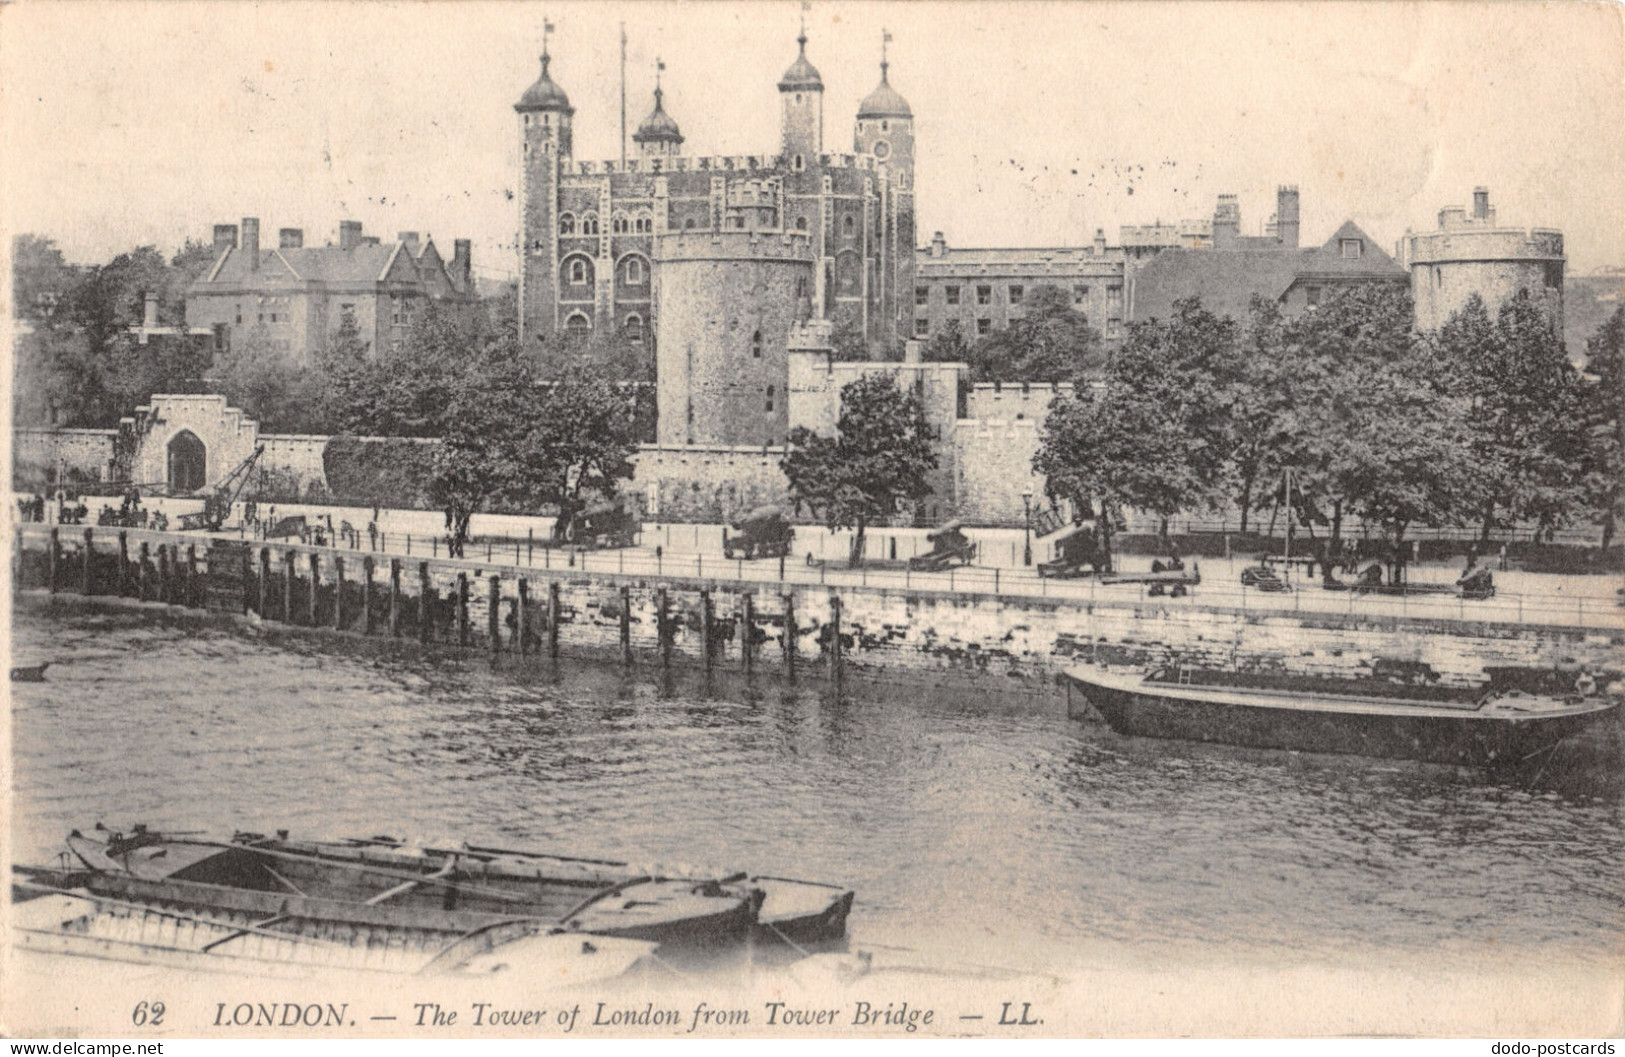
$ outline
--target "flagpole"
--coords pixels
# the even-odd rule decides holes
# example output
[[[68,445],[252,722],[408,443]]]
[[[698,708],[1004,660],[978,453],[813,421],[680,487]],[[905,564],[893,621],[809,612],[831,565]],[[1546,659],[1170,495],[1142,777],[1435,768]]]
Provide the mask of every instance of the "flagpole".
[[[626,82],[626,51],[627,39],[624,21],[620,25],[620,91],[621,95],[620,104],[620,152],[622,169],[625,170],[627,161],[627,105]]]

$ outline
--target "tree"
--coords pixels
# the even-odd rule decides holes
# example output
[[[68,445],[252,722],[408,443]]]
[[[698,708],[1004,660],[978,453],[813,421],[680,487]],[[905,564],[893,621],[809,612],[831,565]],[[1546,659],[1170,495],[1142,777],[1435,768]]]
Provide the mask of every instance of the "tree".
[[[984,338],[972,352],[973,381],[1059,383],[1099,371],[1105,361],[1100,336],[1082,313],[1073,309],[1068,293],[1056,286],[1044,283],[1028,292],[1023,302],[1024,315],[1011,321],[1008,326]]]
[[[15,317],[38,329],[54,325],[59,319],[59,310],[79,279],[78,271],[68,264],[53,239],[23,233],[13,239],[12,261],[13,271],[13,301]]]
[[[921,353],[921,359],[926,362],[969,362],[972,355],[972,350],[965,340],[959,319],[948,319],[940,330],[925,343]]]
[[[1621,307],[1587,341],[1586,371],[1591,377],[1584,389],[1584,421],[1589,442],[1582,465],[1585,497],[1590,510],[1601,519],[1603,528],[1601,546],[1605,551],[1612,543],[1621,517],[1625,515],[1625,419],[1621,405],[1625,398],[1625,307]]]
[[[1547,531],[1566,521],[1582,500],[1581,470],[1585,448],[1582,385],[1542,304],[1522,290],[1502,307],[1493,325],[1482,302],[1476,295],[1438,331],[1436,337],[1448,388],[1465,402],[1464,428],[1474,457],[1471,477],[1481,530],[1480,543],[1487,544],[1493,529],[1531,520]]]
[[[593,496],[607,498],[615,494],[618,481],[631,479],[638,442],[638,387],[616,381],[609,371],[588,369],[539,386],[530,415],[531,424],[517,452],[515,478],[509,490],[535,504],[556,506],[555,538],[562,541],[574,516],[587,508]]]
[[[321,374],[293,361],[289,354],[273,344],[262,327],[234,335],[229,352],[216,357],[209,379],[212,387],[227,397],[229,402],[256,420],[266,432],[318,434],[335,432],[336,423],[327,411],[329,404],[328,380]]]
[[[512,350],[478,350],[448,382],[438,422],[441,441],[433,457],[427,491],[431,500],[446,511],[450,555],[462,556],[472,515],[494,497],[514,491],[521,476],[520,441],[531,421],[532,376]]]
[[[1262,482],[1274,480],[1286,464],[1286,455],[1294,440],[1294,412],[1299,395],[1297,368],[1286,356],[1285,324],[1277,303],[1254,296],[1251,302],[1247,330],[1238,340],[1221,348],[1210,382],[1216,404],[1223,410],[1226,437],[1218,443],[1228,451],[1226,473],[1240,516],[1240,532],[1248,533],[1249,519]],[[1203,384],[1204,380],[1192,379],[1192,384]]]
[[[841,408],[836,437],[821,436],[802,426],[791,432],[788,452],[780,465],[790,485],[792,502],[820,517],[829,529],[856,528],[849,564],[861,563],[867,525],[894,516],[904,502],[922,500],[931,490],[925,475],[937,466],[937,458],[923,431],[923,412],[915,395],[900,388],[894,373],[876,371],[846,385],[841,391]]]

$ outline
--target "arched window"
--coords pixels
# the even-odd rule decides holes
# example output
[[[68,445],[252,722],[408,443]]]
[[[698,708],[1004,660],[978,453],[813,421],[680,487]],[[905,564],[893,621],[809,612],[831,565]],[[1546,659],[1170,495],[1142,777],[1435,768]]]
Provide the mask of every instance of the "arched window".
[[[693,230],[697,224],[692,216],[684,220],[683,226],[684,230]]]
[[[792,167],[794,171],[799,172],[803,171],[805,167],[805,162],[804,157],[801,153],[797,153],[793,156],[792,163]]]
[[[775,386],[766,386],[765,411],[770,412],[774,411],[775,401]]]
[[[649,271],[647,264],[642,256],[634,255],[628,255],[624,260],[622,271],[623,282],[627,285],[642,285],[648,282]]]
[[[647,212],[640,212],[636,218],[634,229],[636,233],[643,234],[652,233],[652,215]]]
[[[626,317],[624,325],[624,332],[627,339],[632,342],[641,344],[643,340],[644,328],[642,317],[634,312]]]
[[[631,227],[629,218],[626,214],[617,212],[612,216],[612,233],[618,235],[626,234],[630,233]]]
[[[855,220],[853,216],[849,214],[843,218],[842,225],[842,230],[843,238],[850,240],[855,236]]]
[[[579,300],[591,297],[591,288],[595,281],[593,262],[584,255],[577,253],[569,256],[561,263],[561,284],[575,289],[563,291],[563,296],[570,299]]]
[[[751,339],[751,353],[753,358],[760,359],[762,354],[762,334],[759,329],[753,332]]]
[[[808,230],[808,218],[805,216],[798,216],[795,221],[795,226],[798,231],[804,232]]]
[[[561,214],[559,218],[559,234],[562,236],[570,236],[575,234],[576,228],[576,217],[571,213],[566,212]]]
[[[581,338],[589,335],[592,327],[590,318],[583,313],[577,312],[570,315],[566,322],[566,330],[568,335],[575,338]]]
[[[889,122],[883,119],[880,124],[881,130],[883,133],[889,131]]]
[[[596,213],[590,212],[583,215],[581,222],[581,232],[583,235],[594,236],[600,234],[599,218]]]

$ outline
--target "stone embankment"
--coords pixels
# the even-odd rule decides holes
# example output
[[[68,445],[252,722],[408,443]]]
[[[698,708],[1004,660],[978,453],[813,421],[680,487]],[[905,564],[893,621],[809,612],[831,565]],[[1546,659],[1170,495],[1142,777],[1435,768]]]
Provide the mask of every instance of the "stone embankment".
[[[1453,685],[1479,685],[1491,668],[1540,669],[1579,664],[1607,674],[1625,669],[1625,629],[1333,612],[1251,610],[1178,599],[1030,597],[916,586],[817,583],[581,570],[555,561],[550,568],[511,563],[369,553],[278,542],[234,541],[180,533],[23,525],[14,535],[14,582],[24,589],[126,598],[245,615],[272,623],[382,637],[489,653],[496,660],[579,656],[643,665],[704,667],[802,678],[852,675],[965,688],[1047,692],[1061,668],[1080,662],[1165,663],[1331,675],[1370,674],[1378,662],[1399,662]]]

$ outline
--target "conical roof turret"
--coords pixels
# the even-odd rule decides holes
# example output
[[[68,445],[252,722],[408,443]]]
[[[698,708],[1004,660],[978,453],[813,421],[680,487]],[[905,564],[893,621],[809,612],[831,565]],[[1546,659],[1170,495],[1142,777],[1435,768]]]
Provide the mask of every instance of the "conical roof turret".
[[[912,111],[906,100],[889,84],[888,75],[889,63],[883,59],[881,63],[881,79],[879,84],[861,103],[857,115],[858,119],[893,118],[912,118]]]
[[[657,84],[654,92],[655,102],[653,111],[639,126],[633,137],[634,141],[641,143],[656,142],[669,142],[681,145],[684,139],[676,121],[663,110],[663,89]]]
[[[573,114],[567,94],[551,79],[549,72],[550,56],[545,50],[540,58],[541,70],[538,80],[528,88],[514,108],[517,112],[554,111]]]
[[[806,58],[805,47],[808,39],[803,29],[797,39],[799,47],[798,57],[786,71],[778,85],[779,91],[823,91],[823,86],[819,72]]]

